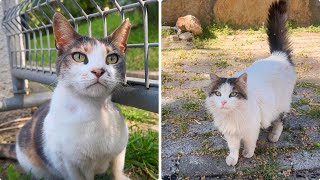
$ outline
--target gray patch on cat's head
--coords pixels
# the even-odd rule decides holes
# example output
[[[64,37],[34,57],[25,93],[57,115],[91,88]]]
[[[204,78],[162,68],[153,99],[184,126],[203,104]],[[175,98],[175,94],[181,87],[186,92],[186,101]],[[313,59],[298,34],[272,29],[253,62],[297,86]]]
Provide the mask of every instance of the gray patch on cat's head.
[[[212,74],[210,75],[211,81],[211,83],[209,91],[209,96],[213,95],[213,93],[219,89],[222,85],[228,83],[232,87],[232,91],[237,93],[237,94],[236,98],[240,99],[247,100],[247,88],[246,90],[247,74],[245,73],[240,76],[241,77],[235,78],[226,78],[220,77],[214,74]]]

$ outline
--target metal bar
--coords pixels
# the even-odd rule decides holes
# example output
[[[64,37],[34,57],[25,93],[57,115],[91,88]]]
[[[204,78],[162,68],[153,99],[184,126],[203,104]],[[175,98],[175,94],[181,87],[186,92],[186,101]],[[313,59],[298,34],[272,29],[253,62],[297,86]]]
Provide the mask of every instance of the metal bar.
[[[50,92],[47,92],[43,93],[39,93],[31,95],[25,96],[27,95],[22,95],[16,96],[9,98],[1,100],[0,101],[0,112],[5,111],[18,109],[23,108],[27,108],[36,106],[40,106],[43,103],[49,100],[50,100],[52,93]]]
[[[147,9],[144,2],[141,0],[139,0],[139,2],[141,5],[143,11],[143,15],[144,33],[144,61],[145,79],[145,84],[146,88],[149,88],[149,71],[148,58],[149,54],[148,35],[148,16]]]

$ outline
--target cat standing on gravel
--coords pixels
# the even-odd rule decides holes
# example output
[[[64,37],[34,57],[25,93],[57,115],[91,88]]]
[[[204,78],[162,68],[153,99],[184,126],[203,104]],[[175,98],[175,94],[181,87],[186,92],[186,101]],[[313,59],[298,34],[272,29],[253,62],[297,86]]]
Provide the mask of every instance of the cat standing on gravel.
[[[290,107],[292,95],[296,80],[296,72],[292,61],[290,44],[288,39],[286,26],[287,18],[287,5],[285,1],[273,2],[269,9],[267,32],[271,56],[265,59],[258,60],[249,67],[240,72],[234,78],[222,78],[211,73],[211,85],[209,95],[206,99],[206,108],[214,116],[214,124],[224,135],[227,141],[230,152],[226,159],[227,165],[236,165],[239,157],[240,142],[243,141],[244,145],[243,156],[250,159],[254,154],[257,139],[258,139],[260,128],[267,128],[272,124],[272,130],[267,138],[272,142],[277,142],[283,130],[283,121],[284,115],[290,111]]]
[[[55,13],[53,20],[53,29],[58,56],[56,67],[58,79],[58,84],[53,94],[51,102],[41,106],[31,119],[21,130],[18,136],[16,145],[7,146],[2,145],[0,154],[15,158],[15,150],[18,161],[26,172],[32,171],[33,178],[77,180],[93,180],[95,175],[104,173],[111,165],[114,179],[119,180],[129,179],[123,173],[126,146],[128,139],[128,129],[123,116],[120,111],[111,101],[111,93],[124,82],[126,69],[124,56],[131,25],[127,18],[110,36],[102,39],[96,39],[79,35],[60,13]]]

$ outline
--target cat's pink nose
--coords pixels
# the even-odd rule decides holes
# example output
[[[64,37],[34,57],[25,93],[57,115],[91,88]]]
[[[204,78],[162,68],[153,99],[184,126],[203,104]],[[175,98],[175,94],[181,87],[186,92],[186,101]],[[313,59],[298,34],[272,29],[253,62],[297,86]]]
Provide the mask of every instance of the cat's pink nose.
[[[92,73],[98,78],[102,76],[105,72],[105,70],[96,68],[92,70],[91,73]]]
[[[226,100],[222,101],[221,100],[221,104],[224,106],[227,102]]]

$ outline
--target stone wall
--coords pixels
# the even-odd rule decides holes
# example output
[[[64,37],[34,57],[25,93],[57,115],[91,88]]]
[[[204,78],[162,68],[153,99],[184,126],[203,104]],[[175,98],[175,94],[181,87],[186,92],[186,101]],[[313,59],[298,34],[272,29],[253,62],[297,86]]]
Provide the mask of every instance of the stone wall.
[[[265,24],[268,9],[270,5],[274,0],[163,0],[162,7],[162,24],[174,26],[178,17],[190,14],[198,18],[203,25],[212,23],[213,22],[227,23],[242,27],[258,26]],[[289,5],[289,20],[295,21],[299,25],[308,25],[320,22],[320,0],[287,0]]]

